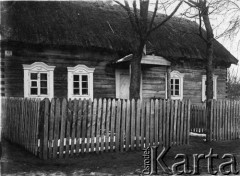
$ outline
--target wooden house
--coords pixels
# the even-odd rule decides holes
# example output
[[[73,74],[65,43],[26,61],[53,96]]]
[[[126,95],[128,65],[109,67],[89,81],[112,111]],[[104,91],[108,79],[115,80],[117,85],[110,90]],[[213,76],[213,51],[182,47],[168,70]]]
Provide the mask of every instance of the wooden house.
[[[134,40],[134,35],[125,11],[116,5],[99,2],[74,2],[70,1],[32,2],[2,2],[1,39],[1,86],[2,96],[13,97],[27,97],[42,98],[46,97],[89,98],[128,98],[130,78],[129,63],[131,59],[131,44]],[[152,34],[146,46],[146,55],[143,56],[142,63],[141,98],[166,98],[167,86],[167,71],[170,70],[171,82],[171,99],[190,99],[194,103],[200,103],[205,100],[206,61],[205,56],[205,45],[201,38],[195,34],[198,30],[198,25],[194,22],[184,19],[174,17],[162,27]],[[214,41],[214,98],[219,99],[226,98],[227,94],[226,82],[227,76],[227,68],[238,62],[219,42]],[[156,21],[161,21],[165,15],[157,14]]]

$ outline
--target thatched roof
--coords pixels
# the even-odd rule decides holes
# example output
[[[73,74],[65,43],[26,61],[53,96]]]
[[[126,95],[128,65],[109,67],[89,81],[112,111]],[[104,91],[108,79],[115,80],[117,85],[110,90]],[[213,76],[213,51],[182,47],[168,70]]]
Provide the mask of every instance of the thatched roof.
[[[59,46],[64,45],[86,47],[102,48],[119,52],[130,53],[130,44],[133,40],[133,34],[130,23],[124,10],[120,7],[116,5],[112,5],[96,2],[63,1],[27,2],[18,2],[2,2],[5,10],[2,11],[1,29],[6,29],[8,34],[3,39],[7,41],[21,42],[29,44],[38,44]],[[168,58],[205,59],[205,44],[199,37],[192,32],[198,30],[197,24],[188,20],[174,17],[162,27],[152,34],[147,45],[147,49],[152,51],[156,54]],[[237,63],[237,59],[228,52],[217,40],[214,44],[214,55],[215,61],[223,63]],[[156,21],[161,21],[164,15],[158,14]]]

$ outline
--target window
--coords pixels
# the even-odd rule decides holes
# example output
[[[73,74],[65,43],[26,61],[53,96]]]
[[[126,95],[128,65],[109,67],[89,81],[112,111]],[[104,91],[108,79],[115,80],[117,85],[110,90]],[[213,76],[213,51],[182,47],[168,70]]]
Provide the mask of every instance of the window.
[[[171,99],[183,99],[183,80],[184,74],[179,73],[181,72],[176,71],[172,71],[170,75],[171,77],[171,86],[170,84],[171,90]],[[166,85],[167,83],[167,78],[166,80]],[[167,94],[167,90],[166,91],[166,96]],[[166,87],[167,88],[167,84]]]
[[[67,67],[68,69],[68,98],[80,98],[85,99],[83,98],[89,99],[89,98],[93,99],[93,73],[95,69],[94,68],[90,68],[84,65],[78,65],[74,67]]]
[[[203,75],[202,78],[202,101],[205,101],[206,99],[206,75]],[[219,76],[213,75],[213,99],[217,99],[217,77]]]
[[[30,65],[23,64],[24,74],[24,97],[35,98],[53,98],[54,93],[53,90],[54,90],[53,85],[53,72],[55,68],[55,66],[49,66],[42,62],[36,62]]]

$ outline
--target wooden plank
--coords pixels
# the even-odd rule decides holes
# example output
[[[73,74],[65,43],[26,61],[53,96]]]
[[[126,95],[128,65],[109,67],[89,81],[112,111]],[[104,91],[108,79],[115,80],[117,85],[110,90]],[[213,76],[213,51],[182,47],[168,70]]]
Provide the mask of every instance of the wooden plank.
[[[49,125],[48,127],[49,123],[48,125],[49,117],[49,103],[50,105],[49,99],[45,99],[44,114],[44,131],[43,135],[44,133],[43,146],[43,158],[44,160],[48,159],[48,129]]]
[[[99,149],[100,145],[99,143],[100,133],[101,120],[102,112],[102,99],[100,98],[98,102],[98,106],[97,119],[97,128],[96,135],[97,133],[96,140],[96,152],[99,153]]]
[[[222,121],[222,111],[223,107],[222,100],[220,100],[219,103],[219,119],[218,117],[219,121],[218,119],[219,123],[219,140],[222,140],[223,139],[222,128],[222,124],[223,126]]]
[[[180,131],[181,127],[180,129],[181,124],[180,120],[182,119],[180,119],[181,115],[181,101],[179,101],[178,103],[177,110],[178,108],[177,113],[177,121],[176,136],[176,145],[180,145]],[[191,119],[193,113],[191,113],[189,118],[191,118],[189,119],[191,122]],[[192,107],[191,105],[191,109],[192,111]]]
[[[136,128],[135,119],[136,118],[135,115],[136,115],[135,110],[136,110],[135,105],[135,99],[132,99],[131,102],[131,150],[134,150],[135,148],[135,138],[136,130],[135,126]]]
[[[116,149],[115,147],[116,152],[119,152],[120,146],[119,148],[120,143],[120,139],[121,135],[120,137],[121,127],[120,129],[121,125],[121,101],[122,100],[118,99],[117,106],[117,110],[116,119],[117,117],[116,122],[116,140],[115,142],[116,146],[115,144]]]
[[[188,124],[187,131],[187,137],[186,135],[187,139],[187,144],[189,144],[190,132],[190,117],[191,113],[190,115],[191,108],[191,104],[190,100],[187,100],[188,106],[187,113],[188,111],[187,120],[187,126]]]
[[[83,104],[81,98],[78,102],[78,107],[77,120],[76,135],[76,155],[79,155],[80,151],[81,135],[82,127],[83,111]]]
[[[167,101],[163,100],[163,119],[162,123],[163,127],[163,145],[166,146],[166,127],[167,119],[166,121],[167,116],[166,112],[167,114]]]
[[[73,141],[72,140],[70,144],[71,133],[70,135],[71,125],[73,113],[73,101],[69,100],[68,103],[67,115],[66,124],[67,125],[66,132],[66,143],[65,154],[65,158],[68,158],[69,157],[70,147],[71,146]]]
[[[120,147],[120,151],[122,152],[124,151],[124,147],[126,138],[126,131],[125,133],[126,129],[126,102],[127,101],[123,100],[122,109],[122,114],[121,129],[121,138]]]
[[[86,147],[86,141],[85,143],[86,134],[87,126],[86,128],[88,115],[87,109],[88,103],[86,99],[84,99],[83,102],[83,111],[82,126],[82,130],[81,135],[82,133],[81,138],[81,151],[82,155],[85,151],[84,151]]]
[[[159,140],[159,145],[161,145],[162,147],[163,143],[163,111],[164,113],[163,106],[163,101],[165,101],[160,99],[159,102],[159,130],[158,131],[159,135],[159,139],[158,142]]]
[[[112,100],[111,116],[111,127],[110,142],[110,151],[113,152],[114,144],[114,140],[115,136],[114,131],[115,133],[115,112],[116,110],[115,99]]]
[[[101,135],[100,133],[101,137],[101,152],[103,152],[105,147],[104,145],[106,141],[105,137],[106,129],[106,106],[107,102],[105,98],[104,97],[103,102],[102,115],[101,130]]]
[[[74,154],[76,151],[75,146],[76,146],[75,142],[76,134],[76,125],[77,121],[76,123],[77,118],[78,108],[78,101],[75,99],[74,98],[73,105],[73,115],[71,127],[71,151],[70,155],[73,156],[74,156]]]
[[[61,121],[60,136],[60,143],[59,154],[59,158],[63,158],[64,143],[65,133],[66,122],[67,112],[67,100],[64,98],[62,102],[62,106],[61,107],[62,111],[61,116]]]
[[[146,134],[145,138],[146,136],[146,141],[145,148],[149,147],[150,143],[149,144],[150,140],[150,103],[148,100],[146,103]]]
[[[228,109],[228,102],[226,101],[224,101],[224,110],[223,108],[224,112],[223,110],[224,114],[224,123],[223,121],[224,127],[224,136],[223,140],[226,140],[227,138],[227,121],[228,111],[227,113]]]
[[[140,129],[141,125],[140,127],[141,123],[140,125],[141,119],[140,120],[141,106],[141,101],[139,98],[137,101],[137,105],[136,120],[136,149],[138,150],[140,147]]]
[[[167,103],[167,109],[166,124],[166,146],[170,146],[170,121],[171,115],[170,117],[171,113],[170,115],[171,107],[171,102],[173,101],[168,100]]]
[[[52,158],[53,152],[52,154],[53,150],[52,146],[53,144],[53,132],[54,124],[55,108],[55,100],[54,97],[51,101],[50,113],[49,124],[49,140],[48,138],[49,142],[48,154],[48,158]]]
[[[145,114],[145,110],[146,106],[145,107],[145,102],[146,101],[142,100],[141,107],[141,149],[143,150],[144,149],[145,139],[144,141],[145,135],[145,129],[146,121],[145,116],[146,118]]]
[[[177,118],[178,106],[178,102],[180,101],[176,100],[174,106],[174,115],[173,124],[174,126],[172,130],[173,132],[173,145],[176,145],[177,143],[177,136],[176,138],[177,134],[177,131],[176,133],[177,127]]]
[[[108,99],[107,104],[107,110],[106,125],[106,146],[105,151],[108,152],[109,148],[109,144],[110,140],[109,136],[110,126],[110,122],[111,108],[111,99]]]
[[[158,123],[159,119],[159,115],[158,117],[159,108],[158,110],[159,106],[159,103],[157,99],[155,101],[154,113],[155,117],[154,116],[155,121],[154,124],[155,122],[154,133],[155,134],[154,145],[156,145],[156,147],[159,143],[159,121]]]
[[[53,150],[53,159],[56,159],[57,158],[58,146],[59,134],[59,130],[60,114],[61,109],[60,105],[61,107],[60,100],[58,99],[56,99],[56,108],[55,115],[54,130],[54,135]]]
[[[95,143],[96,129],[95,131],[96,127],[96,122],[97,108],[97,99],[94,99],[93,106],[93,112],[92,125],[91,130],[92,128],[91,135],[91,152],[94,152],[95,147]]]
[[[90,100],[92,99],[88,100],[88,110],[87,125],[87,139],[86,152],[88,153],[90,150],[91,136],[91,130],[92,116],[92,100]]]
[[[130,110],[131,110],[130,107],[131,107],[130,104],[130,100],[127,100],[127,107],[126,122],[126,151],[130,150],[129,149],[130,139],[130,134],[131,136],[130,131],[130,123],[131,125]]]
[[[175,107],[175,102],[178,100],[172,100],[171,103],[170,118],[169,126],[170,124],[169,132],[170,136],[169,137],[169,145],[173,145],[173,141],[174,131],[174,115],[175,111],[174,113],[175,109],[174,111]]]
[[[183,142],[184,126],[184,103],[182,100],[181,105],[181,115],[180,122],[181,120],[180,134],[180,145],[181,145],[185,144]]]
[[[151,100],[150,109],[150,145],[153,146],[154,144],[154,131],[155,133],[154,124],[155,119],[154,116],[154,102],[155,101]]]

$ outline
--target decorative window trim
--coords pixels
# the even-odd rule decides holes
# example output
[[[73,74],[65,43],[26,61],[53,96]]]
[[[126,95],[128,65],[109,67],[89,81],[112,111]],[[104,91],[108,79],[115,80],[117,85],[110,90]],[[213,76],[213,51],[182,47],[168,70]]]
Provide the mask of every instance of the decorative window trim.
[[[202,101],[203,103],[206,99],[206,94],[205,96],[206,88],[206,83],[205,85],[206,79],[206,75],[202,75]],[[217,75],[213,75],[213,99],[217,99],[217,78],[218,76]]]
[[[174,71],[171,72],[170,75],[171,80],[172,78],[176,78],[179,79],[179,96],[171,96],[171,99],[175,100],[179,99],[182,100],[183,98],[183,82],[184,74],[174,70]],[[165,83],[166,90],[165,94],[167,100],[167,76],[166,74]]]
[[[24,64],[23,63],[24,75],[24,97],[29,98],[41,98],[41,99],[45,98],[49,98],[49,99],[53,98],[54,94],[54,86],[53,82],[54,74],[53,72],[55,68],[55,66],[50,66],[42,62],[36,62],[30,65]],[[47,73],[48,81],[47,86],[47,90],[48,94],[46,95],[30,95],[30,73]]]
[[[85,65],[83,65],[79,64],[74,67],[67,67],[68,71],[68,97],[69,99],[78,98],[93,99],[93,73],[95,69],[96,68],[90,68]],[[88,95],[74,95],[73,90],[73,76],[74,74],[83,75],[87,75],[88,77]]]

